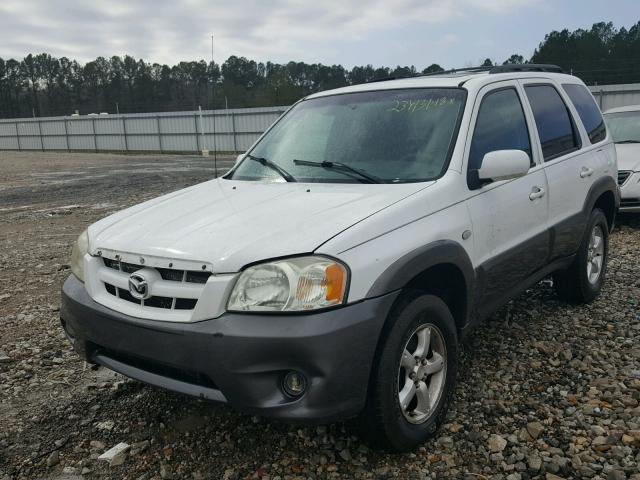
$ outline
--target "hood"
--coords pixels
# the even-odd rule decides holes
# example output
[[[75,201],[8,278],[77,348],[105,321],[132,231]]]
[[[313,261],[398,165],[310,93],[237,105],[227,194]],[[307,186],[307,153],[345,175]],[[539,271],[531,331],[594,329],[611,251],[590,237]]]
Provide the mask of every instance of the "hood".
[[[89,229],[91,252],[102,249],[181,260],[193,260],[212,263],[214,272],[222,273],[236,272],[246,264],[265,259],[312,252],[320,245],[356,223],[432,184],[428,183],[400,184],[330,184],[270,183],[216,179],[163,196],[119,212],[92,225]]]
[[[640,144],[628,143],[630,144],[615,144],[618,168],[620,170],[640,171]]]

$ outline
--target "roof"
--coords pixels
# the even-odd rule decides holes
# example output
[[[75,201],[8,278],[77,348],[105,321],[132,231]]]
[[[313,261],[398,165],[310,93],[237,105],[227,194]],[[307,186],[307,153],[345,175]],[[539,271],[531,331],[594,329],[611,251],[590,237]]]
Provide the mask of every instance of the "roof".
[[[484,85],[501,81],[516,79],[553,79],[565,83],[583,83],[576,77],[561,73],[533,71],[515,71],[491,73],[487,70],[483,71],[463,71],[445,72],[440,74],[422,75],[411,77],[365,83],[316,93],[308,96],[307,98],[315,98],[340,94],[363,92],[368,91],[413,88],[449,88],[464,86],[470,89],[480,88]]]
[[[609,109],[604,112],[604,114],[620,113],[636,111],[640,111],[640,105],[628,105],[630,106],[626,106],[614,108]]]

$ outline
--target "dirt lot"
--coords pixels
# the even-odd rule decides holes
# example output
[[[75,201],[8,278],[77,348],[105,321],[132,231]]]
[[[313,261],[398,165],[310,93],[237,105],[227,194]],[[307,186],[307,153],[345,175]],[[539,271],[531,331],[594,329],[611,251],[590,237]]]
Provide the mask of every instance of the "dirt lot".
[[[498,313],[464,343],[456,398],[441,435],[412,454],[392,455],[370,449],[350,424],[303,428],[241,415],[232,410],[156,389],[84,364],[72,351],[60,329],[58,317],[59,289],[67,275],[71,244],[86,225],[121,208],[212,177],[213,160],[187,156],[135,156],[0,152],[0,323],[0,478],[58,479],[97,478],[149,479],[154,478],[233,479],[406,478],[503,479],[560,478],[639,479],[640,445],[640,219],[623,217],[611,238],[611,257],[606,287],[602,296],[592,305],[575,307],[559,303],[548,283],[544,282]],[[98,455],[122,441],[131,447],[120,466],[97,460]]]

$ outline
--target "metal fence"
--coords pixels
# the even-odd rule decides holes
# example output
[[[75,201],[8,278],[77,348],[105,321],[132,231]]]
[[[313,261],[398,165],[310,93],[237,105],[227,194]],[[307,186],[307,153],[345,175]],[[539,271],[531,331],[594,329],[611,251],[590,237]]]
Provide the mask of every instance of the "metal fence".
[[[261,108],[193,111],[185,112],[109,115],[91,115],[0,120],[0,150],[43,150],[92,151],[148,151],[171,152],[198,152],[203,150],[233,152],[245,151],[288,107]]]
[[[632,105],[640,105],[640,83],[633,84],[607,85],[589,87],[599,104],[601,110],[605,111],[611,108]]]
[[[171,152],[198,152],[203,150],[231,152],[245,152],[252,144],[288,107],[277,107],[179,112],[114,115],[95,115],[0,120],[0,150],[44,150],[93,151],[148,151]],[[627,105],[640,104],[640,84],[589,86],[602,110]]]

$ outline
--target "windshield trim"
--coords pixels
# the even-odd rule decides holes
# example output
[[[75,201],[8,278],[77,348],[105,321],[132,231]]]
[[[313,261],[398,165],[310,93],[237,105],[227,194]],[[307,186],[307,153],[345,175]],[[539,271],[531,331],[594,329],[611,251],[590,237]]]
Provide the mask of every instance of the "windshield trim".
[[[414,87],[381,88],[359,91],[350,91],[337,93],[310,98],[310,95],[302,98],[290,106],[252,145],[244,154],[243,159],[232,167],[224,176],[220,177],[225,180],[248,181],[255,181],[253,180],[241,180],[232,178],[234,171],[247,160],[246,156],[251,155],[255,148],[259,145],[263,138],[291,112],[295,106],[303,102],[324,98],[361,93],[405,90],[458,90],[462,92],[463,96],[461,100],[462,107],[459,112],[455,123],[446,157],[441,170],[437,176],[426,178],[419,178],[397,182],[388,182],[379,185],[409,184],[412,183],[425,183],[438,180],[443,177],[449,168],[455,147],[457,143],[461,125],[467,106],[468,94],[468,90],[462,86],[435,86],[431,87],[413,86]],[[317,182],[320,183],[335,183],[333,182]]]

